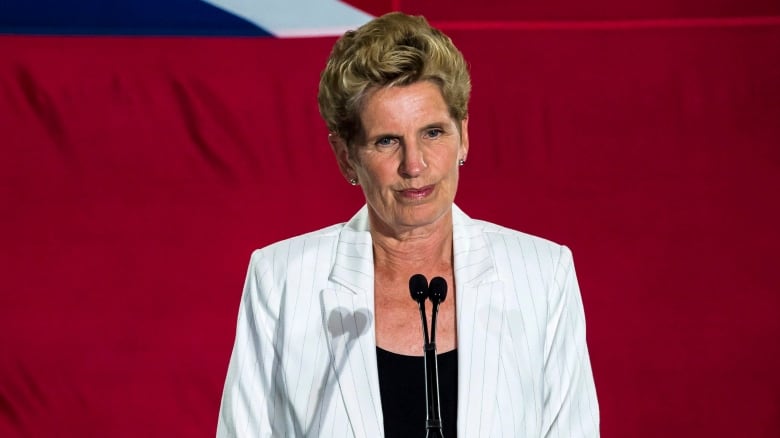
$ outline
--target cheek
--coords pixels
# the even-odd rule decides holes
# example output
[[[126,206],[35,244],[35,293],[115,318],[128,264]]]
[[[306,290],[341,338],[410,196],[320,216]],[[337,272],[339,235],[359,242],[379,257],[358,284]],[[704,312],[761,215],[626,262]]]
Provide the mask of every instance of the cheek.
[[[391,163],[383,163],[378,161],[364,160],[360,168],[360,172],[363,176],[363,178],[373,186],[380,187],[392,183],[394,177],[396,173]]]

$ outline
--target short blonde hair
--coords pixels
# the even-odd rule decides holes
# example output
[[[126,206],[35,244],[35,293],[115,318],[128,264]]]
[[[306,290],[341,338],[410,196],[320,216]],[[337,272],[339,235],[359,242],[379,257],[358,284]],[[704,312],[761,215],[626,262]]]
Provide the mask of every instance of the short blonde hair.
[[[329,130],[345,140],[350,149],[356,138],[362,134],[360,114],[364,100],[371,90],[380,87],[410,85],[417,82],[429,80],[437,84],[454,120],[461,121],[466,118],[471,85],[467,65],[461,52],[455,47],[450,38],[437,29],[432,28],[422,16],[410,16],[397,11],[379,17],[356,29],[345,33],[335,44],[320,78],[318,101],[320,112]]]

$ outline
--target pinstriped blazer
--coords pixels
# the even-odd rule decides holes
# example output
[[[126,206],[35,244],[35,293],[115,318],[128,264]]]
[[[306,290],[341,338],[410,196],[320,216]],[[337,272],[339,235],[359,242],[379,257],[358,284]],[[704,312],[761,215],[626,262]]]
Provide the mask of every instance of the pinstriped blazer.
[[[374,298],[374,268],[367,210],[365,205],[349,222],[283,241],[253,252],[239,311],[236,338],[226,378],[217,429],[217,437],[384,437],[373,320]],[[457,206],[453,206],[453,241],[458,343],[458,405],[457,434],[462,437],[595,437],[599,435],[599,411],[586,343],[583,308],[570,250],[549,241],[468,217]]]

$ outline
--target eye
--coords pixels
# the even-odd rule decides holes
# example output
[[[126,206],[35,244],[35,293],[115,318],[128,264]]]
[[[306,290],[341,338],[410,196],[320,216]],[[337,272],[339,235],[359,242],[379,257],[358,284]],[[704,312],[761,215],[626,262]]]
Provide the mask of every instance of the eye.
[[[425,131],[425,137],[430,139],[434,139],[438,138],[442,136],[444,132],[443,129],[439,128],[431,128]]]
[[[381,147],[386,147],[393,146],[397,142],[395,138],[391,137],[381,137],[376,140],[375,145]]]

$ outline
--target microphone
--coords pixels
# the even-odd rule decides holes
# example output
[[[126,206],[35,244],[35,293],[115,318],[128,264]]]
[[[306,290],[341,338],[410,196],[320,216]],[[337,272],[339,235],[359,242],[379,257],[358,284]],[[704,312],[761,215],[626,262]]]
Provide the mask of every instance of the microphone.
[[[439,305],[446,298],[447,290],[447,282],[441,277],[433,278],[429,286],[426,278],[421,274],[415,274],[410,279],[409,283],[411,296],[418,304],[420,312],[424,338],[424,369],[426,380],[426,438],[443,438],[438,381],[438,372],[435,339],[437,314]],[[432,316],[431,335],[429,340],[424,301],[427,297],[432,303]]]
[[[428,297],[433,304],[432,311],[431,338],[431,343],[435,343],[436,320],[439,306],[439,304],[445,300],[447,293],[447,283],[445,279],[441,277],[434,277],[430,283],[428,291]]]
[[[427,346],[429,342],[429,338],[425,308],[425,300],[428,296],[428,291],[429,289],[428,282],[425,276],[421,274],[416,274],[409,278],[409,288],[412,299],[418,303],[421,319],[424,338],[424,342]]]
[[[409,286],[410,292],[412,299],[419,303],[420,303],[426,299],[428,295],[428,282],[425,276],[421,274],[416,274],[409,278]]]

